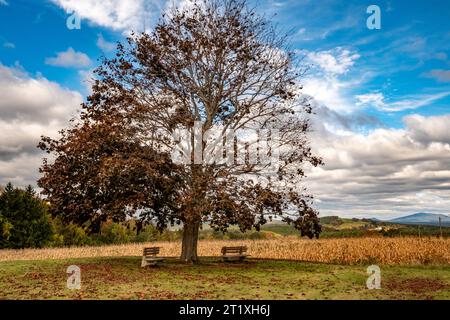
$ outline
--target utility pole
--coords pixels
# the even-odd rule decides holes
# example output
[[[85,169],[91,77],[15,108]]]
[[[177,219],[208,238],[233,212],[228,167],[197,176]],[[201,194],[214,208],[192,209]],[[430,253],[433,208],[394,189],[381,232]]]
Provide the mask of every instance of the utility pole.
[[[442,220],[440,216],[439,219],[439,224],[440,234],[440,238],[442,238],[442,229],[441,220]]]

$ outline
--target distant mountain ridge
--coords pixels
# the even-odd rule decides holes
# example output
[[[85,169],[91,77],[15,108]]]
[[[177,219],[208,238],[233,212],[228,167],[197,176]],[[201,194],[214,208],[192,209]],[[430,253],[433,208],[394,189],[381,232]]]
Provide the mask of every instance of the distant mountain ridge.
[[[387,221],[387,222],[401,224],[429,225],[439,226],[439,217],[441,218],[441,222],[442,226],[450,226],[450,216],[439,214],[426,213],[420,212],[422,213],[417,213],[406,216],[393,219]]]

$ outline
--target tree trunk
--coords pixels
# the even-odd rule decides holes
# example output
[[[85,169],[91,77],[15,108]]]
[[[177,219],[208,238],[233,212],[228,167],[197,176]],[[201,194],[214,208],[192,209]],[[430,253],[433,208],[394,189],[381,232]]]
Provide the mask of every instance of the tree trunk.
[[[199,230],[200,224],[199,222],[185,222],[183,228],[182,251],[181,256],[181,260],[187,263],[194,263],[198,260],[197,251],[198,234]]]

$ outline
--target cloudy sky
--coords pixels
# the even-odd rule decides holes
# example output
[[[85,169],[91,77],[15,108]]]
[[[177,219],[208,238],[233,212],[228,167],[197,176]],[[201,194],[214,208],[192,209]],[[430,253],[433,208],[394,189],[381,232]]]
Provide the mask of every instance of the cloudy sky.
[[[443,0],[397,1],[280,0],[276,1],[258,0],[259,10],[283,29],[292,33],[292,45],[311,68],[303,80],[304,93],[314,97],[315,114],[312,138],[314,150],[325,159],[326,166],[309,170],[305,184],[314,195],[321,215],[389,218],[417,212],[450,213],[450,2]],[[10,181],[17,185],[35,184],[43,155],[36,147],[41,135],[56,135],[79,110],[79,105],[89,92],[89,79],[99,57],[112,55],[116,41],[122,40],[132,30],[142,31],[151,29],[162,10],[175,3],[156,0],[0,0],[0,185]],[[366,9],[371,3],[381,7],[381,30],[368,30]],[[80,29],[75,28],[72,11],[81,17]]]

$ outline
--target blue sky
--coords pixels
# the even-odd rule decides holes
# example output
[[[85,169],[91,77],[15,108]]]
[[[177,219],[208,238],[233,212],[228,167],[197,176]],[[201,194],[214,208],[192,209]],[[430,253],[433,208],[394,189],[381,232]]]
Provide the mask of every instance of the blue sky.
[[[422,1],[385,1],[289,0],[267,1],[252,2],[282,30],[291,32],[292,47],[303,57],[310,70],[304,79],[305,93],[313,97],[317,108],[315,118],[314,149],[325,158],[326,165],[322,168],[311,170],[306,183],[317,199],[317,204],[325,215],[389,217],[419,211],[445,213],[450,206],[450,32],[450,2],[444,0]],[[76,106],[89,92],[89,78],[101,55],[113,55],[114,42],[123,40],[132,29],[139,31],[151,28],[161,11],[174,3],[184,5],[186,1],[169,3],[155,0],[102,1],[92,0],[0,0],[0,81],[4,102],[0,102],[0,128],[4,133],[0,141],[0,184],[12,181],[18,184],[35,183],[41,155],[32,149],[40,135],[55,132],[65,126],[68,116],[76,113]],[[366,9],[373,3],[381,8],[381,30],[368,30]],[[69,10],[75,10],[81,18],[81,29],[69,30],[66,25]],[[25,98],[20,89],[36,90],[36,98]],[[21,135],[10,131],[12,127],[21,129]],[[38,118],[50,109],[47,120]]]
[[[450,75],[446,73],[446,82],[438,77],[439,71],[449,70],[450,12],[450,4],[445,0],[425,1],[380,1],[376,2],[356,1],[300,1],[259,1],[260,11],[277,23],[282,30],[291,31],[293,47],[300,50],[317,51],[333,50],[337,47],[347,48],[358,54],[357,65],[343,76],[342,80],[359,78],[359,84],[351,87],[351,94],[381,93],[387,102],[396,102],[414,98],[419,99],[450,91]],[[66,21],[69,15],[57,4],[65,1],[57,1],[6,0],[9,5],[0,5],[0,62],[8,67],[18,63],[33,76],[39,74],[68,88],[86,93],[85,87],[80,79],[80,70],[89,70],[89,68],[65,67],[53,66],[45,63],[46,59],[71,48],[88,56],[91,61],[90,67],[95,67],[98,63],[98,59],[105,51],[97,45],[99,35],[108,43],[123,40],[127,30],[121,29],[115,30],[111,27],[101,27],[92,20],[82,19],[80,30],[69,30],[66,26]],[[398,127],[402,125],[401,119],[406,115],[418,112],[425,115],[436,115],[448,113],[449,95],[421,107],[399,111],[392,114],[367,105],[367,112],[381,119],[385,125]],[[378,4],[382,11],[382,30],[369,30],[366,26],[366,20],[369,15],[365,11],[368,5],[374,3]],[[149,26],[156,20],[157,14],[152,11]]]

